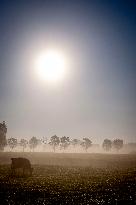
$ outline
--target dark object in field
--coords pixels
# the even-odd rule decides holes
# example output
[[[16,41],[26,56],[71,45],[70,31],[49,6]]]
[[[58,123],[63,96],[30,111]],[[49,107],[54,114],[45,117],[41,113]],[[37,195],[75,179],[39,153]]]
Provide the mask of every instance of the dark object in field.
[[[21,168],[22,170],[23,176],[27,171],[31,177],[33,170],[33,168],[31,168],[31,164],[29,160],[25,158],[11,158],[12,161],[11,166],[12,174],[16,174],[16,170]]]

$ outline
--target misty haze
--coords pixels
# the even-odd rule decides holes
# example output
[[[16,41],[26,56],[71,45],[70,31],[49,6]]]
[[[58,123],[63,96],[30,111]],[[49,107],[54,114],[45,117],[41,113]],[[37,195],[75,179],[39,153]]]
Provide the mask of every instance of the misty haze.
[[[103,205],[136,204],[136,85],[136,5],[135,1],[123,0],[109,0],[102,1],[94,0],[23,0],[0,0],[0,205],[67,205]]]

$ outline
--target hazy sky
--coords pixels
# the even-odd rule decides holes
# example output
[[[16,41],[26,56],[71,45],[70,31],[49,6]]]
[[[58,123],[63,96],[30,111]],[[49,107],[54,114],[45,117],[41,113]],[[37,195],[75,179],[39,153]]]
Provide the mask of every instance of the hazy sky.
[[[95,0],[86,0],[82,1],[48,0],[11,0],[0,0],[0,121],[6,120],[8,127],[8,136],[22,137],[43,136],[49,137],[54,134],[80,138],[85,136],[91,137],[93,142],[102,142],[104,138],[121,138],[126,141],[136,141],[136,5],[135,1],[103,0],[99,1]],[[62,51],[67,59],[68,74],[62,82],[54,86],[41,82],[36,76],[34,72],[34,60],[40,51],[51,47]]]

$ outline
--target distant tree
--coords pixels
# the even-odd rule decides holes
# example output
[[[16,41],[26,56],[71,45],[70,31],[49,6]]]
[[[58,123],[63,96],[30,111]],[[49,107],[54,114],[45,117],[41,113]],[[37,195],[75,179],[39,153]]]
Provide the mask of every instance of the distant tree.
[[[75,146],[74,147],[78,145],[79,145],[80,140],[78,139],[74,139],[71,141],[71,145]]]
[[[60,140],[58,136],[55,135],[51,137],[50,140],[49,144],[53,147],[53,151],[55,152],[57,146],[59,146]]]
[[[9,147],[13,150],[17,145],[17,139],[12,137],[8,139],[8,143]]]
[[[86,153],[89,147],[90,148],[92,145],[92,141],[88,138],[83,138],[83,142],[81,142],[81,146],[85,149]]]
[[[38,144],[37,145],[39,146],[43,144],[43,143],[42,139],[36,139],[38,140]]]
[[[47,141],[47,137],[43,137],[41,140],[43,147],[45,150],[47,147],[47,143],[48,145]]]
[[[104,139],[102,146],[105,151],[110,151],[112,147],[112,141],[108,139]]]
[[[27,147],[28,141],[25,139],[21,139],[20,142],[20,146],[22,146],[23,150],[24,153],[24,149]]]
[[[70,144],[70,140],[69,137],[64,136],[60,138],[61,148],[65,150],[69,145]]]
[[[118,152],[123,146],[123,140],[119,139],[115,139],[112,144],[113,148],[115,148]]]
[[[5,123],[5,122],[4,120],[1,124],[0,122],[0,151],[3,151],[5,146],[7,145],[6,135],[7,131],[7,127]]]
[[[34,153],[34,149],[37,147],[38,143],[38,139],[37,138],[33,136],[29,141],[29,142],[30,149],[32,149]]]
[[[42,142],[45,146],[47,143],[47,137],[43,137],[42,140]]]

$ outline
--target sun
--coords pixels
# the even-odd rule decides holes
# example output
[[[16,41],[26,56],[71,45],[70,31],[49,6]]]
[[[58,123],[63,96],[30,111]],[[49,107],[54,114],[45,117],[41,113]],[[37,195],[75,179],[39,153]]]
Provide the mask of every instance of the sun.
[[[54,50],[48,50],[39,54],[36,60],[36,69],[37,73],[40,78],[41,79],[52,83],[57,82],[63,79],[66,73],[66,62],[64,57],[61,52]]]

